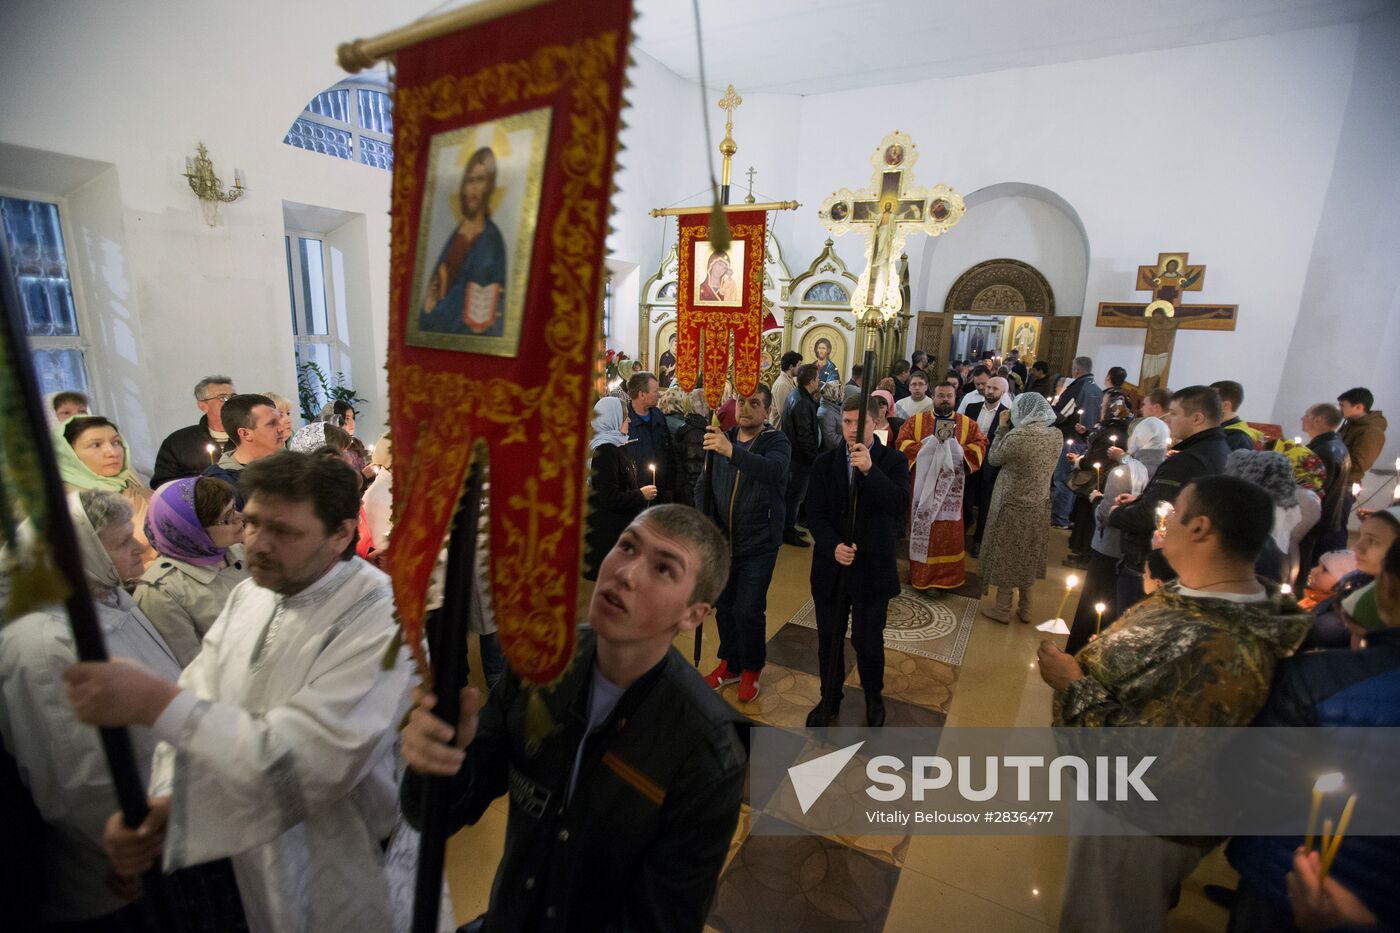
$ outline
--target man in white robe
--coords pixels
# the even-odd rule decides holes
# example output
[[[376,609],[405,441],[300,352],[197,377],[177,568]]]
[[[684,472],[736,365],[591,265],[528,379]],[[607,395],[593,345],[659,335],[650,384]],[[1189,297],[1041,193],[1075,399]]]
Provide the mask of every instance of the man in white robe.
[[[387,671],[381,665],[395,630],[391,587],[385,574],[353,555],[358,509],[358,478],[342,461],[285,451],[248,465],[241,479],[250,578],[237,587],[176,687],[130,665],[75,665],[68,673],[70,699],[81,720],[100,725],[147,723],[160,739],[151,777],[152,817],[138,831],[125,828],[117,814],[107,823],[106,848],[119,875],[140,874],[162,850],[166,871],[231,856],[249,926],[255,931],[388,931],[392,925],[382,849],[396,818],[395,729],[406,710],[411,669],[406,657]]]

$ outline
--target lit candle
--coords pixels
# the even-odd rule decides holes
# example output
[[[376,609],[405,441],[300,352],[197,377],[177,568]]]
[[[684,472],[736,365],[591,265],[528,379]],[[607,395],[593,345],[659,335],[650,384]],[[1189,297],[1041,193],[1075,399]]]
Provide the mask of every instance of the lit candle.
[[[1357,482],[1352,484],[1351,491],[1354,500],[1359,497],[1362,487],[1361,483]]]
[[[1156,513],[1156,531],[1165,533],[1167,518],[1173,510],[1172,504],[1164,501],[1157,506]]]
[[[1304,851],[1310,851],[1316,834],[1317,824],[1321,801],[1323,794],[1332,792],[1341,787],[1344,779],[1340,772],[1331,772],[1319,776],[1314,785],[1312,793],[1312,798],[1305,839],[1303,845]]]
[[[653,462],[649,467],[651,474],[651,485],[655,486],[656,484],[657,469],[655,464]]]
[[[1290,584],[1284,583],[1280,585],[1280,593],[1284,595],[1292,595],[1293,590]]]
[[[1070,574],[1066,580],[1066,590],[1057,610],[1055,618],[1059,619],[1063,619],[1063,611],[1070,594],[1077,585],[1079,581],[1076,575]]]
[[[1105,603],[1101,602],[1097,602],[1094,607],[1097,615],[1096,628],[1095,632],[1096,636],[1101,632],[1102,616],[1107,607]]]
[[[1332,863],[1336,856],[1350,821],[1356,800],[1356,794],[1351,794],[1345,805],[1335,833],[1322,853],[1320,867],[1320,882],[1326,879]]]
[[[1101,483],[1101,463],[1096,461],[1093,465],[1096,471],[1096,485]]]
[[[211,465],[215,465],[215,445],[210,444],[206,446],[206,451],[209,457]]]
[[[1301,445],[1302,443],[1302,438],[1299,436],[1294,436],[1293,440],[1294,444]]]

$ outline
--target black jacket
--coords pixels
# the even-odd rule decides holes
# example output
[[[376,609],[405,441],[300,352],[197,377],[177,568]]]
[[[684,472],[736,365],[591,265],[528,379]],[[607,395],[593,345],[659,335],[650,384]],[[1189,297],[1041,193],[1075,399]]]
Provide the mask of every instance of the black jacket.
[[[835,561],[835,545],[845,542],[844,526],[850,484],[845,443],[819,456],[814,465],[806,501],[809,530],[814,539],[810,581],[814,600],[834,600],[844,573],[845,592],[855,600],[889,600],[901,592],[896,562],[896,546],[908,517],[911,484],[907,457],[875,440],[871,448],[872,469],[862,477],[857,471],[855,526],[856,558],[848,569]]]
[[[1183,487],[1198,478],[1222,473],[1230,451],[1222,428],[1212,426],[1174,445],[1169,455],[1154,472],[1147,486],[1136,500],[1109,512],[1109,526],[1121,529],[1125,565],[1135,570],[1140,569],[1151,549],[1151,538],[1156,526],[1156,509],[1161,502],[1174,502]]]
[[[591,453],[588,510],[583,577],[595,581],[601,561],[614,546],[622,532],[647,505],[641,490],[635,466],[619,445],[601,445]]]
[[[635,442],[627,445],[626,452],[636,468],[638,477],[644,477],[650,482],[650,467],[653,463],[656,467],[657,502],[687,501],[676,495],[679,458],[665,415],[655,406],[648,411],[648,418],[645,422],[629,407],[629,435]]]
[[[572,797],[567,793],[580,743],[584,741],[596,650],[594,632],[581,628],[573,662],[558,684],[547,690],[527,691],[509,671],[488,697],[461,771],[451,779],[448,833],[478,820],[494,799],[510,794],[505,846],[493,884],[485,930],[494,933],[528,930],[702,930],[736,825],[744,792],[748,722],[714,693],[674,648],[625,692],[603,726],[587,737]],[[406,771],[400,793],[405,815],[416,827],[421,814],[422,776]],[[537,743],[526,737],[530,695],[547,706],[553,728]]]
[[[784,497],[789,475],[791,447],[784,432],[766,425],[745,450],[736,445],[731,458],[713,454],[713,509],[709,514],[729,540],[731,555],[736,558],[778,551],[782,544],[784,517]],[[702,512],[706,510],[705,479],[702,475],[694,490],[695,504]],[[740,430],[736,427],[727,432],[728,439],[735,444]]]
[[[1311,652],[1283,660],[1277,665],[1268,701],[1252,725],[1260,726],[1353,728],[1358,727],[1400,727],[1400,630],[1392,628],[1368,633],[1364,649]],[[1348,835],[1338,854],[1331,873],[1376,914],[1384,930],[1400,927],[1400,888],[1395,885],[1395,871],[1400,862],[1400,836]],[[1228,859],[1249,885],[1282,907],[1287,901],[1285,878],[1291,868],[1293,852],[1301,841],[1297,836],[1235,837],[1227,848]],[[1370,761],[1364,768],[1329,759],[1327,765],[1349,775],[1385,773],[1394,763]],[[1279,786],[1310,772],[1305,765],[1279,761]],[[1363,738],[1353,750],[1359,757],[1368,755]],[[1357,787],[1360,802],[1372,795]],[[1379,796],[1390,795],[1394,787],[1386,786]],[[1306,787],[1299,787],[1299,793],[1306,801]],[[1360,738],[1368,734],[1357,729],[1353,734]]]
[[[1033,375],[1026,382],[1023,392],[1034,392],[1040,394],[1048,399],[1052,398],[1054,394],[1054,388],[1058,377],[1052,374],[1041,379]]]
[[[682,426],[673,432],[674,445],[677,453],[678,470],[677,501],[687,502],[689,491],[694,490],[704,468],[705,452],[703,448],[703,438],[709,422],[705,416],[694,413],[684,416]]]
[[[994,467],[984,461],[983,467],[966,477],[964,500],[986,508],[989,504],[992,489],[999,471],[999,467]],[[998,410],[989,427],[984,433],[987,439],[989,449],[1000,426],[1000,413],[1003,409],[998,402]],[[968,418],[976,422],[982,413],[987,403],[983,401],[970,404],[965,413]],[[979,522],[986,517],[984,513],[979,518]]]
[[[822,450],[822,436],[818,401],[799,387],[791,396],[789,408],[784,416],[782,429],[790,443],[792,462],[796,465],[810,467]]]
[[[1322,512],[1316,528],[1320,531],[1336,531],[1342,529],[1345,518],[1343,509],[1351,463],[1348,450],[1337,432],[1329,431],[1315,437],[1309,444],[1309,449],[1321,459],[1326,469],[1326,474],[1322,494]]]
[[[229,447],[217,441],[208,431],[208,417],[203,415],[198,423],[176,430],[166,437],[159,448],[155,462],[151,483],[153,489],[174,479],[198,476],[206,472],[207,468],[217,461]],[[214,449],[212,461],[208,447],[212,445]]]

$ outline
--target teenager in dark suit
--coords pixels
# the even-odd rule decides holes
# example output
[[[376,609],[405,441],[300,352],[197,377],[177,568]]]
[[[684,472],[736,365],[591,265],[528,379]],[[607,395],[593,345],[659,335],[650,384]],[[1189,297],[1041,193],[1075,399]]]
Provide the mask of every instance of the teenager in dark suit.
[[[818,627],[821,700],[808,716],[806,725],[817,728],[833,722],[839,709],[845,676],[844,637],[848,617],[870,726],[883,726],[885,715],[882,697],[884,665],[883,634],[889,601],[901,591],[896,564],[896,547],[909,511],[910,481],[906,457],[874,439],[875,401],[871,399],[866,416],[864,437],[857,443],[860,402],[859,397],[847,399],[843,406],[843,444],[820,455],[813,465],[807,501],[808,527],[815,541],[810,580]],[[856,502],[853,534],[848,537],[845,522],[853,476]]]

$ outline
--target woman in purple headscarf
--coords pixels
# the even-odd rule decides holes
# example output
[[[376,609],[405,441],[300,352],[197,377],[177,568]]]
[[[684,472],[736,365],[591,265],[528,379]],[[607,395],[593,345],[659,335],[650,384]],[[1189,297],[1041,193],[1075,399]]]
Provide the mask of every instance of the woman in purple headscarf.
[[[199,653],[201,640],[219,616],[232,589],[249,575],[244,559],[242,518],[235,509],[234,489],[223,480],[212,477],[183,478],[163,485],[154,493],[145,521],[145,534],[158,555],[137,584],[134,594],[137,604],[160,633],[183,668]]]

